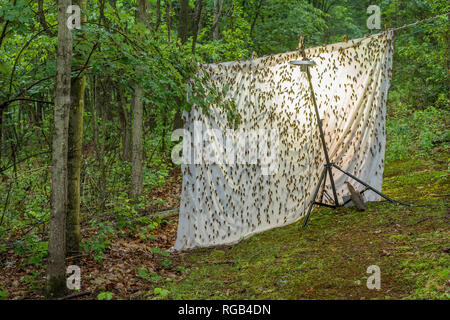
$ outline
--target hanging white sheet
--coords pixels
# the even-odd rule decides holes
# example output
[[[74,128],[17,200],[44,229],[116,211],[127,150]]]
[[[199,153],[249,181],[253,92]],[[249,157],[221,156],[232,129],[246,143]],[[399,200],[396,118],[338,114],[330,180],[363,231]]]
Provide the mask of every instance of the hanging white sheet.
[[[298,66],[293,66],[288,62],[301,59],[300,53],[296,51],[249,60],[203,65],[201,71],[210,76],[210,85],[226,92],[225,100],[230,99],[235,102],[236,109],[241,118],[239,126],[233,130],[226,112],[220,105],[211,104],[208,114],[198,107],[185,114],[185,129],[189,136],[184,138],[183,151],[185,162],[182,166],[183,179],[177,239],[175,245],[176,250],[235,243],[256,233],[295,222],[303,216],[311,200],[325,162],[306,75]],[[384,165],[386,105],[392,70],[393,44],[393,32],[389,31],[374,36],[318,47],[306,49],[306,56],[318,64],[310,69],[314,89],[331,161],[381,191]],[[333,170],[339,201],[349,192],[344,184],[347,180],[360,191],[364,187],[337,170]],[[328,178],[327,187],[318,194],[324,203],[332,203],[327,195],[332,195]],[[367,201],[378,201],[380,196],[367,190],[364,194]]]

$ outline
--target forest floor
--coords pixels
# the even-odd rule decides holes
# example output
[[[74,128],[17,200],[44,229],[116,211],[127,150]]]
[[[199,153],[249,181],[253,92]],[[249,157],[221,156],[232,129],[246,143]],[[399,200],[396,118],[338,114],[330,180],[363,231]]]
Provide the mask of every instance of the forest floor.
[[[392,163],[385,170],[383,191],[395,198],[428,206],[407,207],[386,202],[368,203],[368,211],[362,212],[346,207],[335,210],[325,208],[315,209],[306,228],[302,229],[299,222],[256,235],[236,245],[212,249],[198,249],[184,255],[182,265],[189,270],[181,281],[170,283],[166,286],[170,297],[176,299],[402,299],[407,298],[430,299],[450,299],[450,237],[448,200],[450,196],[448,158],[433,160],[422,160],[414,159]],[[368,275],[365,270],[371,265],[379,265],[381,272],[381,290],[369,290],[366,285]]]
[[[369,203],[365,213],[346,207],[335,210],[324,208],[314,209],[307,228],[300,228],[300,222],[255,235],[235,245],[173,253],[167,251],[175,242],[178,217],[170,217],[158,222],[156,228],[147,232],[132,232],[124,227],[102,242],[106,247],[100,256],[90,252],[68,260],[68,264],[77,264],[81,269],[81,295],[77,299],[107,299],[415,299],[450,299],[450,230],[448,201],[450,197],[448,153],[437,159],[413,159],[388,163],[384,175],[383,192],[395,198],[421,205],[408,207],[386,202]],[[8,299],[42,299],[45,280],[45,258],[42,264],[33,264],[13,250],[0,251],[0,285],[8,294]],[[378,265],[381,271],[381,290],[369,290],[365,284],[369,275],[365,272],[370,265]],[[168,191],[159,190],[157,194],[169,197],[171,206],[175,205],[180,182],[179,171],[169,181]],[[91,239],[99,234],[99,229],[83,226],[83,237]]]

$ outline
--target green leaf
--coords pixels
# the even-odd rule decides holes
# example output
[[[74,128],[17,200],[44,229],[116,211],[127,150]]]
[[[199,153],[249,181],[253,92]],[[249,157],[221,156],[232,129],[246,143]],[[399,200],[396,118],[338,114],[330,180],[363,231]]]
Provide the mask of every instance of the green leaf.
[[[149,280],[148,272],[146,268],[143,267],[138,270],[138,275],[142,278],[146,280]]]
[[[158,288],[154,288],[154,294],[160,295],[162,297],[167,297],[169,293],[170,292],[166,289]]]
[[[156,282],[160,281],[164,279],[163,277],[155,273],[151,273],[151,281],[155,281]]]
[[[166,257],[169,257],[170,255],[170,253],[166,251],[162,251],[161,254]]]
[[[152,248],[152,253],[160,253],[161,251],[161,249],[159,248]]]
[[[8,292],[4,291],[1,291],[0,289],[0,300],[6,300],[9,295]]]
[[[97,299],[100,300],[111,300],[113,296],[113,293],[109,292],[103,292],[99,294],[98,293]]]

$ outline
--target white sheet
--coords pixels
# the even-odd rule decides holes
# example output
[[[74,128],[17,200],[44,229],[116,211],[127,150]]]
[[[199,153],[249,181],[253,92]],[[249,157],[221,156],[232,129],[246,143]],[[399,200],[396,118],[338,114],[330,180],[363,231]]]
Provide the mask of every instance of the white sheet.
[[[300,54],[296,51],[251,60],[204,65],[201,70],[211,76],[211,83],[220,89],[229,86],[226,99],[234,99],[241,121],[238,130],[255,134],[242,151],[244,155],[258,154],[258,143],[271,141],[269,163],[263,166],[261,162],[238,164],[223,163],[195,164],[194,153],[201,151],[200,145],[208,146],[212,160],[233,154],[225,151],[218,138],[231,131],[225,111],[220,106],[212,104],[208,116],[197,106],[185,115],[185,128],[193,138],[195,126],[201,124],[202,129],[215,129],[205,143],[198,139],[184,139],[183,154],[192,164],[182,164],[183,179],[177,239],[175,245],[176,250],[235,243],[256,233],[295,222],[303,216],[311,200],[325,162],[306,75],[299,67],[291,66],[289,60],[300,60]],[[386,105],[392,70],[393,44],[393,31],[372,36],[315,48],[306,49],[306,56],[318,64],[311,68],[312,81],[323,124],[330,160],[380,191],[384,166]],[[333,170],[339,201],[349,192],[344,184],[347,180],[360,191],[363,187],[337,170]],[[367,201],[377,201],[380,197],[371,191],[366,191],[364,195]],[[257,136],[257,129],[273,130],[264,139]],[[327,194],[333,196],[327,179]],[[322,201],[327,202],[328,197],[324,196]]]

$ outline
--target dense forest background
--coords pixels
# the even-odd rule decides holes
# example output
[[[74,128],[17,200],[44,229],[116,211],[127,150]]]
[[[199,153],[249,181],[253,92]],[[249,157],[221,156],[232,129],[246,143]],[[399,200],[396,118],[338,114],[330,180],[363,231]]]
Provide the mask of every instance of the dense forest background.
[[[82,10],[82,28],[73,30],[73,52],[71,56],[71,104],[68,127],[68,176],[67,255],[88,252],[100,261],[112,234],[125,229],[145,237],[161,223],[161,219],[149,218],[144,214],[178,207],[178,196],[165,197],[160,188],[169,185],[179,194],[179,167],[171,162],[172,147],[178,141],[171,141],[171,131],[182,126],[181,111],[190,109],[190,103],[200,103],[201,98],[186,102],[186,92],[202,94],[201,80],[188,87],[188,80],[194,78],[197,64],[251,58],[254,53],[260,56],[297,49],[298,34],[306,35],[306,47],[343,41],[346,34],[350,39],[384,31],[384,23],[389,29],[430,17],[441,17],[398,31],[396,35],[393,79],[389,97],[387,162],[416,156],[429,157],[448,149],[450,134],[448,128],[449,94],[449,5],[447,0],[374,1],[320,0],[73,0]],[[42,265],[47,257],[51,211],[52,145],[58,51],[58,10],[56,1],[42,0],[0,0],[0,252],[12,250],[24,257],[23,265]],[[368,5],[380,5],[382,30],[367,30]],[[81,238],[80,225],[97,229],[94,237]]]

